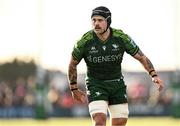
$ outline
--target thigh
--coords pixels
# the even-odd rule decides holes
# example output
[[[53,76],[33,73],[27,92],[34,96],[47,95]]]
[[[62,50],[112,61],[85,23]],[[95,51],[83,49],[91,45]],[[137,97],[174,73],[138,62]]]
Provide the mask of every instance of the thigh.
[[[110,118],[128,118],[129,113],[128,104],[127,103],[123,103],[123,104],[109,105],[108,111],[109,109]]]
[[[95,115],[97,113],[104,113],[102,114],[107,115],[108,106],[108,102],[103,100],[97,100],[99,101],[94,101],[90,102],[88,106],[89,108],[89,112],[91,116],[92,118],[94,114]]]
[[[111,125],[113,126],[117,125],[115,126],[125,126],[128,118],[129,112],[128,108],[128,104],[126,103],[122,103],[124,104],[110,105],[109,108],[109,112],[111,121]]]
[[[125,85],[123,80],[119,81],[113,82],[111,84],[111,93],[110,91],[108,102],[109,100],[109,105],[119,104],[126,103],[127,103],[127,96],[126,89],[126,85]]]
[[[105,85],[104,87],[105,83],[98,81],[88,81],[90,82],[86,83],[87,89],[87,95],[89,103],[94,101],[105,100],[103,101],[108,101],[109,93],[105,87]]]
[[[99,101],[93,101],[89,103],[89,112],[91,116],[92,121],[94,126],[104,126],[106,125],[106,121],[107,113],[108,105],[107,101],[101,100],[97,100]]]

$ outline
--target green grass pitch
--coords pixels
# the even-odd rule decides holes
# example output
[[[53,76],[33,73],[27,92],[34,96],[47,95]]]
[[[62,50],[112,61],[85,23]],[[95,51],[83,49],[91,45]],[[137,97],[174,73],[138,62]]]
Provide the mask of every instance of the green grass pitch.
[[[49,118],[51,119],[44,120],[26,119],[0,119],[0,126],[92,126],[92,124],[90,118]],[[169,117],[130,117],[126,126],[180,126],[180,119],[176,119]],[[107,126],[109,126],[109,121],[107,121]]]

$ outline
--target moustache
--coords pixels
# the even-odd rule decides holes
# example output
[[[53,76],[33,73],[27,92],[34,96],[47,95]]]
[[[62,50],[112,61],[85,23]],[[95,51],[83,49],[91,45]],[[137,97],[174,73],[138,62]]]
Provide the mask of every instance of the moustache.
[[[97,26],[96,25],[95,29],[101,29],[101,27]]]

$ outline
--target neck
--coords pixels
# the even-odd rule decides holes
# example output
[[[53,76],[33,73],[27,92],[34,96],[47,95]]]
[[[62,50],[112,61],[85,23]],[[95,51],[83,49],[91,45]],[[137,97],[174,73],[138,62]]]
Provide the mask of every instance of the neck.
[[[106,32],[102,34],[96,34],[99,39],[103,41],[107,40],[110,35],[110,28],[108,28]]]

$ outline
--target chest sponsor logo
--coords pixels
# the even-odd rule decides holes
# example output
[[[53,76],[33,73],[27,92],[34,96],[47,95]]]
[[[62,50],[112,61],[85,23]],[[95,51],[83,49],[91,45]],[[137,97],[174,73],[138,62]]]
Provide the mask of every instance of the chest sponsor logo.
[[[91,55],[87,57],[88,61],[94,63],[99,63],[108,62],[121,61],[122,59],[122,54],[118,54],[116,55],[112,55],[98,56],[91,56]]]

